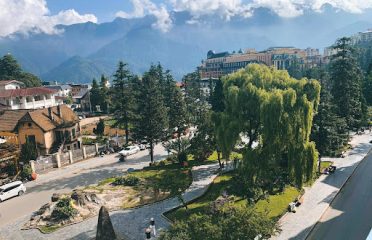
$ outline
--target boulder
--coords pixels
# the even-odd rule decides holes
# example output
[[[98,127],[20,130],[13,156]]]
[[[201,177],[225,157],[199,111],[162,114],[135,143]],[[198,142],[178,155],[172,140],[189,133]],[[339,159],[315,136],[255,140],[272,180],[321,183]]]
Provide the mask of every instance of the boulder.
[[[113,227],[109,214],[107,210],[103,205],[100,209],[99,213],[97,229],[96,238],[96,240],[117,240],[116,234]]]
[[[61,194],[57,193],[53,193],[52,198],[51,196],[51,201],[54,202],[59,202],[57,201],[61,198]]]
[[[85,193],[84,193],[81,191],[74,190],[72,194],[71,195],[71,199],[75,200],[77,205],[81,207],[81,206],[85,206],[86,205],[85,200]]]

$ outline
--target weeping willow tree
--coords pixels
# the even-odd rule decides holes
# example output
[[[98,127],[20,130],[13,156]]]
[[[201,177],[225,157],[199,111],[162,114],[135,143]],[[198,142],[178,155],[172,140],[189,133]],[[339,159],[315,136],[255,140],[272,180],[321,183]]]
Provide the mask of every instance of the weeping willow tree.
[[[300,187],[312,178],[315,171],[318,154],[314,143],[310,141],[311,128],[314,114],[318,107],[320,95],[320,84],[315,80],[309,80],[305,78],[298,80],[290,77],[286,71],[281,71],[262,65],[252,64],[243,69],[223,78],[225,101],[225,108],[223,112],[214,114],[216,138],[225,158],[229,156],[239,138],[243,135],[249,138],[243,153],[243,159],[240,170],[245,182],[252,186],[259,186],[263,188],[274,183],[284,176],[286,180]]]

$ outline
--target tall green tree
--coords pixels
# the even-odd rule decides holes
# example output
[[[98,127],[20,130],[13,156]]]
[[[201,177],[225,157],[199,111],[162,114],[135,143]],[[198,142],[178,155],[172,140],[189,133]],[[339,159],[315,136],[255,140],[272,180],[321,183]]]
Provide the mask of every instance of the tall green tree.
[[[198,119],[201,117],[202,109],[203,108],[205,103],[204,102],[203,96],[201,90],[201,81],[200,76],[198,71],[196,71],[185,75],[182,80],[184,84],[185,88],[185,99],[187,110],[190,116],[190,121],[194,124],[198,125],[197,124]]]
[[[96,79],[93,79],[92,84],[92,86],[90,90],[90,99],[92,107],[94,111],[97,111],[97,106],[101,104],[100,97],[100,89]]]
[[[341,117],[345,119],[349,130],[352,130],[360,127],[362,120],[366,113],[364,111],[362,104],[364,100],[363,99],[361,84],[362,84],[362,72],[355,58],[355,50],[351,43],[351,39],[344,37],[345,38],[338,39],[333,47],[338,52],[332,57],[330,69],[332,88],[331,93],[332,93],[334,102],[337,108],[337,114]]]
[[[113,101],[112,105],[113,105],[114,116],[116,120],[115,127],[121,127],[125,129],[125,141],[127,145],[129,141],[129,129],[130,123],[134,120],[135,114],[135,106],[134,102],[135,98],[134,81],[139,79],[133,76],[128,69],[128,65],[124,62],[120,61],[117,69],[114,75],[113,81],[112,96]]]
[[[225,99],[225,111],[213,117],[217,127],[216,138],[225,158],[229,156],[240,136],[245,135],[249,141],[243,153],[243,161],[241,165],[241,175],[248,186],[260,186],[264,187],[275,180],[270,178],[279,176],[278,172],[286,172],[289,181],[299,186],[313,178],[318,157],[314,142],[309,141],[314,114],[317,110],[320,96],[320,85],[318,81],[304,79],[298,80],[291,78],[285,71],[278,71],[262,65],[252,64],[243,69],[223,78],[223,83]],[[253,148],[253,143],[257,144]]]
[[[108,113],[109,109],[110,101],[108,83],[109,83],[109,79],[103,75],[101,76],[100,85],[100,104],[103,111],[103,112]]]
[[[3,56],[0,60],[0,81],[3,80],[16,80],[20,81],[24,83],[26,87],[34,87],[42,85],[40,79],[36,76],[30,73],[26,72],[23,71],[21,67],[17,61],[12,55],[8,54]]]
[[[364,78],[362,88],[364,97],[366,101],[367,105],[372,106],[372,59],[368,69],[366,77]]]
[[[325,87],[321,89],[320,100],[318,111],[314,118],[314,123],[311,137],[315,143],[320,156],[334,156],[338,155],[345,144],[347,144],[348,137],[347,134],[347,127],[346,123],[344,119],[335,114],[335,109],[330,92]]]
[[[154,146],[163,139],[166,135],[166,130],[168,127],[167,110],[164,104],[163,95],[162,97],[159,81],[159,77],[156,66],[152,65],[148,71],[144,73],[141,83],[140,89],[138,95],[137,118],[134,124],[134,131],[136,139],[141,140],[146,140],[150,145],[150,152],[151,162],[155,161],[154,160]]]

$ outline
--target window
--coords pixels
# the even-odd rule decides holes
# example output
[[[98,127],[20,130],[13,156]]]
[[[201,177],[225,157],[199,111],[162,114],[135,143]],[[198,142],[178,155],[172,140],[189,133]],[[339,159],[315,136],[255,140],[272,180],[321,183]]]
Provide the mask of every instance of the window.
[[[72,130],[72,137],[75,138],[76,136],[76,129],[74,127]]]
[[[32,128],[30,127],[32,127],[32,123],[28,123],[28,127]]]
[[[35,135],[28,135],[30,136],[26,136],[27,141],[35,145],[36,147],[36,140]]]

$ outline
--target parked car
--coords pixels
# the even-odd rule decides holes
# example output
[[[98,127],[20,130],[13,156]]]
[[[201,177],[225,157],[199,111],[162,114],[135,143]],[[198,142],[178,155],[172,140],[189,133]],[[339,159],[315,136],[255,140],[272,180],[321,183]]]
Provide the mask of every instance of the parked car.
[[[120,155],[127,156],[134,154],[140,151],[140,148],[137,146],[127,146],[129,147],[125,147],[122,151],[119,152]]]
[[[0,202],[4,201],[5,200],[16,196],[20,196],[24,194],[26,192],[26,188],[21,181],[17,181],[7,184],[4,185],[0,187]]]
[[[146,141],[142,141],[139,145],[139,147],[141,151],[144,150],[149,149],[150,148],[150,144]]]

